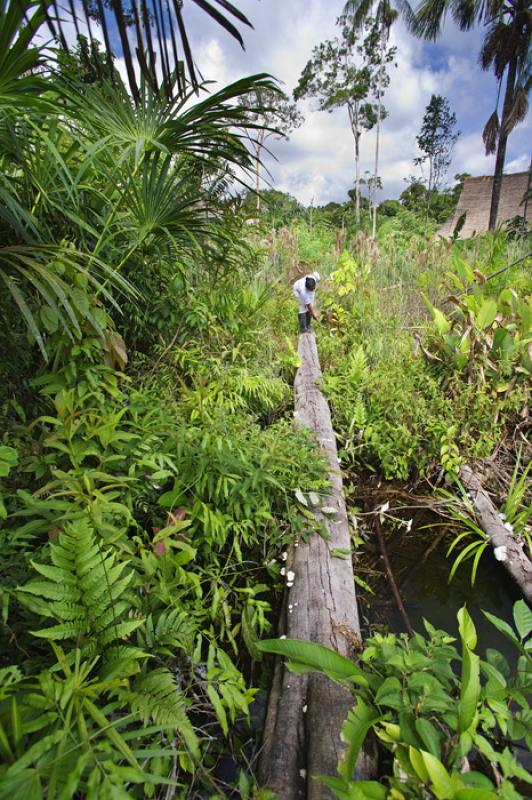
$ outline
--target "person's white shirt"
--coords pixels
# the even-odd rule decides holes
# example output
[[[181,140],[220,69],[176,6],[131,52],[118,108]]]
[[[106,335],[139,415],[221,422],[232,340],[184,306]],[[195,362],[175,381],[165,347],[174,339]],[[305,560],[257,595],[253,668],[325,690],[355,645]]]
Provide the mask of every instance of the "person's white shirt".
[[[303,313],[307,311],[307,304],[314,304],[315,290],[308,290],[305,285],[305,281],[308,276],[304,276],[296,281],[293,285],[293,292],[299,305],[299,313]]]

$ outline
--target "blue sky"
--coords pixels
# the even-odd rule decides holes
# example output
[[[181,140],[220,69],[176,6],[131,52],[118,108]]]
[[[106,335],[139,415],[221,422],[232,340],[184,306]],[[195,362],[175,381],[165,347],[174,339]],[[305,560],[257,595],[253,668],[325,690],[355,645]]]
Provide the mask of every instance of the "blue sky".
[[[380,172],[384,185],[383,196],[398,196],[405,186],[404,178],[416,172],[412,162],[417,154],[415,141],[425,109],[432,93],[445,94],[456,114],[461,135],[456,146],[449,174],[450,182],[456,173],[466,171],[474,175],[491,174],[494,158],[485,158],[481,135],[484,124],[494,109],[497,88],[495,78],[481,70],[477,59],[484,32],[479,29],[466,33],[460,31],[451,23],[446,24],[442,37],[436,44],[419,41],[409,34],[400,22],[392,30],[392,42],[397,48],[398,69],[392,69],[391,82],[384,101],[389,113],[382,130]],[[184,4],[197,59],[205,77],[223,82],[256,72],[269,72],[281,80],[287,93],[293,89],[314,45],[335,35],[335,20],[343,7],[343,0],[241,0],[237,3],[254,25],[253,31],[242,28],[246,45],[245,51],[195,9],[190,2]],[[318,205],[331,201],[344,201],[354,179],[353,145],[345,111],[340,110],[331,114],[316,111],[311,100],[300,104],[306,121],[287,142],[272,142],[271,146],[277,158],[268,162],[274,186],[295,195],[301,201]],[[527,120],[518,127],[510,137],[507,158],[508,171],[526,170],[529,164],[532,127],[529,113]],[[373,165],[374,134],[369,132],[362,142],[362,173]]]
[[[392,28],[391,43],[397,47],[397,68],[391,68],[391,81],[384,99],[388,114],[381,132],[381,155],[379,171],[383,184],[382,197],[397,197],[406,186],[404,178],[420,172],[412,163],[418,153],[415,140],[432,93],[446,95],[456,116],[461,135],[456,145],[448,175],[451,184],[456,173],[468,172],[474,175],[493,174],[494,157],[485,158],[481,135],[484,124],[494,109],[497,87],[494,75],[482,71],[477,61],[484,32],[480,28],[464,33],[448,22],[438,43],[427,43],[414,38],[399,20]],[[253,24],[253,30],[239,24],[246,46],[245,50],[189,0],[184,0],[184,13],[196,61],[205,78],[217,82],[218,87],[249,74],[267,72],[280,80],[287,94],[291,93],[315,45],[335,35],[335,20],[342,10],[345,0],[233,0]],[[343,202],[354,183],[353,139],[349,129],[346,110],[329,113],[316,111],[312,100],[299,104],[306,121],[287,141],[268,140],[275,158],[264,157],[270,176],[264,175],[263,186],[270,185],[295,195],[302,203],[320,205],[332,201]],[[531,113],[509,138],[506,165],[507,172],[527,170],[530,161],[532,134]],[[362,162],[361,173],[373,169],[374,132],[364,133],[361,145]],[[125,77],[125,69],[119,58],[118,65]]]

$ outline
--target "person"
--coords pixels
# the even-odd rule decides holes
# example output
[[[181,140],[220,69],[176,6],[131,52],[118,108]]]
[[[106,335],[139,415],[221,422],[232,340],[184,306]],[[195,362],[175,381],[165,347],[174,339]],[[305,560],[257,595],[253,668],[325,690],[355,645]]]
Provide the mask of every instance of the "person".
[[[320,280],[320,276],[318,272],[314,272],[297,280],[293,285],[293,292],[298,303],[298,319],[300,332],[303,333],[310,331],[311,319],[317,320],[318,318],[313,307],[316,287]]]

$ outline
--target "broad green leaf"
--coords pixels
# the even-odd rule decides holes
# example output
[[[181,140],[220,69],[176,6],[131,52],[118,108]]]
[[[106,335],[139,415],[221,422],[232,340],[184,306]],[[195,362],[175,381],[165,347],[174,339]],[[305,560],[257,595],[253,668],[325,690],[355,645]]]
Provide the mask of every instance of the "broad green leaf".
[[[474,650],[477,643],[477,636],[474,624],[465,606],[463,606],[458,612],[457,617],[459,625],[459,631],[462,641],[469,649]]]
[[[516,627],[520,637],[523,640],[529,635],[532,630],[532,612],[524,600],[519,600],[514,604],[513,611],[513,616]]]
[[[428,784],[429,782],[429,774],[422,756],[421,752],[410,745],[408,752],[410,762],[419,778],[423,783]]]
[[[459,732],[464,732],[468,730],[472,724],[475,718],[481,689],[479,673],[479,664],[480,660],[477,654],[470,651],[466,644],[464,645],[462,657],[461,692],[458,712],[459,718]]]
[[[508,623],[494,615],[489,612],[483,610],[482,612],[487,619],[508,639],[512,642],[519,648],[520,642],[516,637],[514,631]]]
[[[53,333],[58,330],[59,324],[59,317],[55,310],[49,306],[43,306],[40,310],[40,317],[42,322],[48,333]]]
[[[497,315],[497,304],[495,300],[490,298],[484,300],[476,316],[475,322],[478,327],[483,330],[491,325]]]
[[[215,712],[223,732],[227,737],[228,733],[228,725],[226,713],[219,696],[212,685],[207,685],[207,693]]]
[[[351,780],[354,774],[355,767],[358,756],[369,729],[373,727],[381,718],[381,714],[373,707],[365,704],[363,700],[359,698],[355,707],[349,711],[347,719],[344,724],[342,730],[343,739],[348,745],[345,755],[340,761],[338,765],[338,771],[341,776],[347,780]]]
[[[429,775],[434,793],[439,800],[445,800],[453,797],[454,791],[451,779],[447,771],[441,761],[430,753],[424,751],[420,751],[424,764]]]
[[[242,629],[242,634],[247,648],[252,659],[256,661],[262,661],[262,653],[257,646],[257,637],[252,625],[251,620],[252,610],[250,606],[246,605],[243,609],[241,617]]]
[[[436,327],[440,335],[444,335],[450,330],[451,324],[447,318],[442,311],[434,307],[432,309],[433,320]]]
[[[398,678],[392,676],[385,679],[385,680],[379,688],[375,696],[374,701],[376,705],[383,705],[398,709],[403,708],[402,694],[403,696],[402,685]]]
[[[414,721],[415,728],[424,745],[432,755],[440,758],[441,754],[441,734],[435,726],[435,725],[425,718],[421,717]]]
[[[290,639],[273,639],[257,642],[257,648],[262,651],[285,656],[295,663],[299,663],[322,672],[337,681],[348,680],[357,682],[367,686],[367,680],[361,668],[343,656],[324,646],[302,640]]]

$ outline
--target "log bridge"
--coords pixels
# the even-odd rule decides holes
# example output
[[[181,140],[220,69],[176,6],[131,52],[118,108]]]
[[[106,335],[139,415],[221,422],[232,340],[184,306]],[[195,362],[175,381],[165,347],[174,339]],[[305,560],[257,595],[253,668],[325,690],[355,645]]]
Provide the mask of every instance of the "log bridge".
[[[295,575],[286,588],[278,635],[320,643],[350,658],[361,644],[361,639],[352,562],[330,554],[334,548],[351,548],[342,479],[329,407],[319,387],[322,376],[314,333],[308,332],[299,337],[300,366],[295,379],[295,424],[310,429],[329,463],[330,494],[323,499],[320,507],[337,509],[335,515],[322,513],[318,507],[312,509],[318,521],[324,524],[330,536],[330,542],[313,533],[307,541],[293,542],[285,567]],[[338,762],[344,751],[340,736],[342,726],[353,703],[350,693],[340,685],[317,673],[297,674],[288,672],[281,659],[277,658],[269,700],[259,767],[260,784],[274,791],[278,800],[321,800],[334,797],[325,786],[312,778],[318,775],[336,775]],[[359,780],[369,778],[371,758],[364,753],[357,764],[356,776]]]

